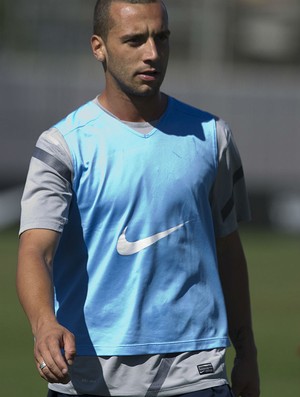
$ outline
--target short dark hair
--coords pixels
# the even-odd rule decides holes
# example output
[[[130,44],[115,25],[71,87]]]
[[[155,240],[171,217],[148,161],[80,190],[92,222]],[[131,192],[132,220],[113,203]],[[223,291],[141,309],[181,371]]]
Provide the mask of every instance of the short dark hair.
[[[123,2],[133,4],[146,4],[160,2],[162,0],[97,0],[94,11],[93,28],[93,34],[100,36],[104,40],[106,40],[109,31],[112,25],[112,22],[109,13],[110,7],[113,2]]]

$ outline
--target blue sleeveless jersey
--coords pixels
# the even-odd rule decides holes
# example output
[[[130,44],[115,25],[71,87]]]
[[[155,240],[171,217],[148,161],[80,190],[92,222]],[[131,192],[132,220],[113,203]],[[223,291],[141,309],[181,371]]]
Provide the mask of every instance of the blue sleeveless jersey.
[[[58,320],[76,335],[77,354],[82,355],[135,355],[190,351],[228,346],[226,312],[217,267],[214,231],[209,197],[216,175],[218,164],[215,117],[170,98],[168,108],[157,126],[147,135],[139,134],[101,109],[95,102],[89,102],[56,125],[69,146],[74,165],[73,194],[68,223],[64,228],[54,262],[55,307]]]

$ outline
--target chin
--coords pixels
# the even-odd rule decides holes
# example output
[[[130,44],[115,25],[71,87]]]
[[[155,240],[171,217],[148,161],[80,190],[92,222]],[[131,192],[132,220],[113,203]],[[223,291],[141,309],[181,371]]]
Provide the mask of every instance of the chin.
[[[144,88],[135,90],[132,91],[131,95],[138,97],[152,97],[158,94],[160,90],[160,87],[149,87],[149,86]]]

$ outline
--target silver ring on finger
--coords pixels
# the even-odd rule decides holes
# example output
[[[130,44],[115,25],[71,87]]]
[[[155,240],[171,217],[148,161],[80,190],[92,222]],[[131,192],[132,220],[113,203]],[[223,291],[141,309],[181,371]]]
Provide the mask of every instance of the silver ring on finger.
[[[39,365],[40,370],[42,370],[46,367],[48,366],[46,364],[43,360]]]

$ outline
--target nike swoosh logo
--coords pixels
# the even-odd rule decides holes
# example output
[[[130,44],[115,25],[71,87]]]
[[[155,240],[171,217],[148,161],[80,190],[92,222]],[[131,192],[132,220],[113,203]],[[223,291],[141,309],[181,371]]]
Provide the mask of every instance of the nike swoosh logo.
[[[146,238],[132,242],[129,242],[126,238],[126,231],[128,227],[125,228],[119,238],[117,244],[117,251],[120,255],[125,256],[133,255],[149,247],[157,242],[162,239],[173,233],[184,226],[186,222],[169,229],[165,231],[158,233]]]

